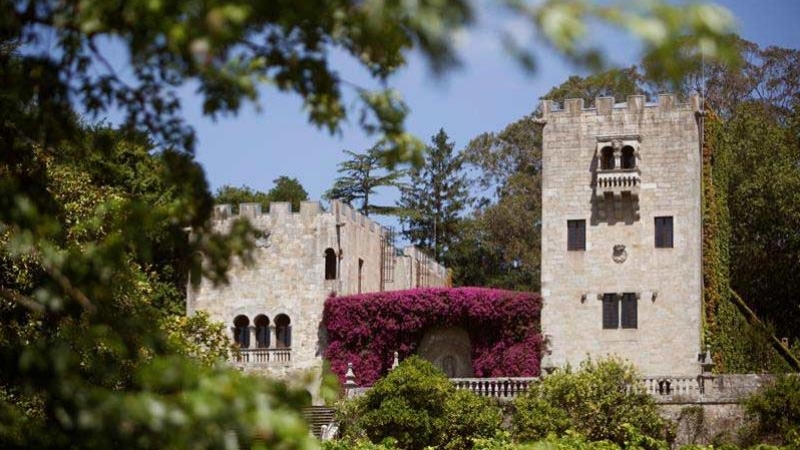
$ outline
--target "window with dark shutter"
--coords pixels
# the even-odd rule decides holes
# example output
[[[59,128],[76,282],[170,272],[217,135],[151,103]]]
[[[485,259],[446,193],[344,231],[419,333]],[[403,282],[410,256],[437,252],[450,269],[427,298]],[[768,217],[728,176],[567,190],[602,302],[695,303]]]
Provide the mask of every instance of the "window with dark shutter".
[[[585,220],[567,220],[568,232],[568,251],[580,251],[585,250],[586,232],[586,224]]]
[[[635,293],[624,293],[622,297],[621,306],[621,328],[626,329],[637,329],[637,307],[638,307],[636,295]]]
[[[655,217],[655,248],[673,248],[673,217],[669,216],[663,217]]]
[[[619,327],[619,311],[617,295],[615,294],[603,294],[603,309],[602,313],[603,325],[603,329],[615,329]]]

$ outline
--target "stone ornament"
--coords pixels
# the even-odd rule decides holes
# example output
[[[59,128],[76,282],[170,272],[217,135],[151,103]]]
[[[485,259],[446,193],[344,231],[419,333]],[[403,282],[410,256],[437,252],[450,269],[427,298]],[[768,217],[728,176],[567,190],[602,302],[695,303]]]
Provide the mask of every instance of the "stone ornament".
[[[625,262],[628,256],[625,245],[618,244],[613,247],[613,251],[612,258],[616,263],[620,264]]]

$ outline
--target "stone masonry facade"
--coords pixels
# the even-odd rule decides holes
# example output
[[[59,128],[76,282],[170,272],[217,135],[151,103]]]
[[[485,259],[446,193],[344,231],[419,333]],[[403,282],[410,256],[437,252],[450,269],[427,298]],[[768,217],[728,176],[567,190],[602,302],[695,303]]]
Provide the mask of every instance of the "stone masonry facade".
[[[555,366],[576,365],[585,358],[615,355],[633,362],[644,376],[700,374],[702,291],[701,258],[701,162],[698,118],[699,99],[692,96],[687,104],[678,104],[672,95],[661,95],[655,103],[646,103],[644,96],[630,96],[625,103],[615,104],[613,98],[596,98],[595,107],[585,108],[581,99],[566,99],[563,109],[547,99],[542,104],[543,140],[542,259],[542,328],[550,348],[549,361]]]
[[[242,347],[238,363],[244,370],[282,378],[297,378],[300,372],[318,373],[321,367],[326,341],[321,324],[324,301],[330,296],[448,285],[449,280],[447,270],[413,246],[400,250],[393,247],[390,231],[341,202],[333,201],[326,212],[318,202],[302,202],[298,213],[292,213],[289,203],[271,203],[269,213],[263,213],[259,204],[241,204],[238,216],[231,213],[231,205],[216,205],[212,226],[221,233],[229,230],[235,220],[243,216],[264,235],[255,242],[254,265],[233,264],[228,273],[230,284],[215,287],[205,279],[197,289],[188,288],[187,313],[191,315],[198,310],[206,310],[212,319],[226,324],[232,338]],[[312,386],[308,388],[314,397],[316,389]]]

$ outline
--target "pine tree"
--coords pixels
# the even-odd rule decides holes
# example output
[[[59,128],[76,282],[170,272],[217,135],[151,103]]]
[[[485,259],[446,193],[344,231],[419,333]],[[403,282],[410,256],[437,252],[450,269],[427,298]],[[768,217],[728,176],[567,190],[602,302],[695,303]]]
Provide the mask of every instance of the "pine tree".
[[[397,208],[390,206],[381,206],[370,203],[370,198],[378,187],[399,187],[399,179],[405,174],[401,171],[388,171],[383,164],[384,149],[377,145],[363,153],[357,153],[344,150],[352,158],[339,164],[338,172],[343,175],[336,179],[333,187],[325,193],[325,198],[332,200],[339,200],[352,205],[356,200],[362,202],[359,211],[368,217],[370,213],[385,214],[394,214]]]
[[[410,170],[408,183],[401,188],[401,198],[398,204],[405,238],[418,247],[429,250],[438,261],[447,263],[448,251],[458,238],[458,231],[462,221],[461,216],[468,204],[468,183],[463,168],[463,159],[460,154],[454,152],[454,142],[448,142],[449,137],[441,128],[438,133],[432,137],[431,145],[425,150],[425,160],[422,166]]]

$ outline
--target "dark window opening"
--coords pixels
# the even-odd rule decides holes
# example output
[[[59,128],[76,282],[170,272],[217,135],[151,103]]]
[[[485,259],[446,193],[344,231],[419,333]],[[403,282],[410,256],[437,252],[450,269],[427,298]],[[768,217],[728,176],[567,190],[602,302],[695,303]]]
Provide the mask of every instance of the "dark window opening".
[[[284,314],[280,314],[275,317],[276,343],[277,348],[291,348],[291,331],[290,318]]]
[[[616,294],[603,294],[603,300],[602,321],[603,329],[614,329],[618,328],[619,320],[618,298]]]
[[[337,277],[337,265],[336,252],[331,248],[325,249],[325,280],[335,280]]]
[[[673,248],[673,217],[669,216],[663,217],[655,217],[655,248]]]
[[[362,291],[362,280],[363,270],[364,260],[360,258],[358,260],[358,288],[357,292],[360,294]]]
[[[638,305],[637,301],[636,294],[632,293],[624,293],[622,297],[621,306],[621,328],[626,329],[636,329],[638,324],[637,309]]]
[[[254,323],[256,330],[256,348],[268,348],[270,345],[270,339],[269,318],[264,315],[260,315],[255,318]]]
[[[634,293],[625,293],[621,295],[612,293],[608,294],[603,294],[602,317],[602,325],[603,329],[638,329],[638,309],[637,295]]]
[[[622,150],[622,169],[632,169],[636,167],[636,162],[635,153],[633,147],[629,146],[625,146]]]
[[[604,147],[601,151],[601,170],[610,170],[614,169],[615,165],[615,161],[613,149],[612,147]]]
[[[586,224],[585,220],[568,220],[568,251],[578,251],[585,250],[586,232]]]
[[[234,339],[237,345],[241,348],[249,348],[250,342],[249,324],[249,320],[245,315],[240,315],[235,317],[234,322]]]

